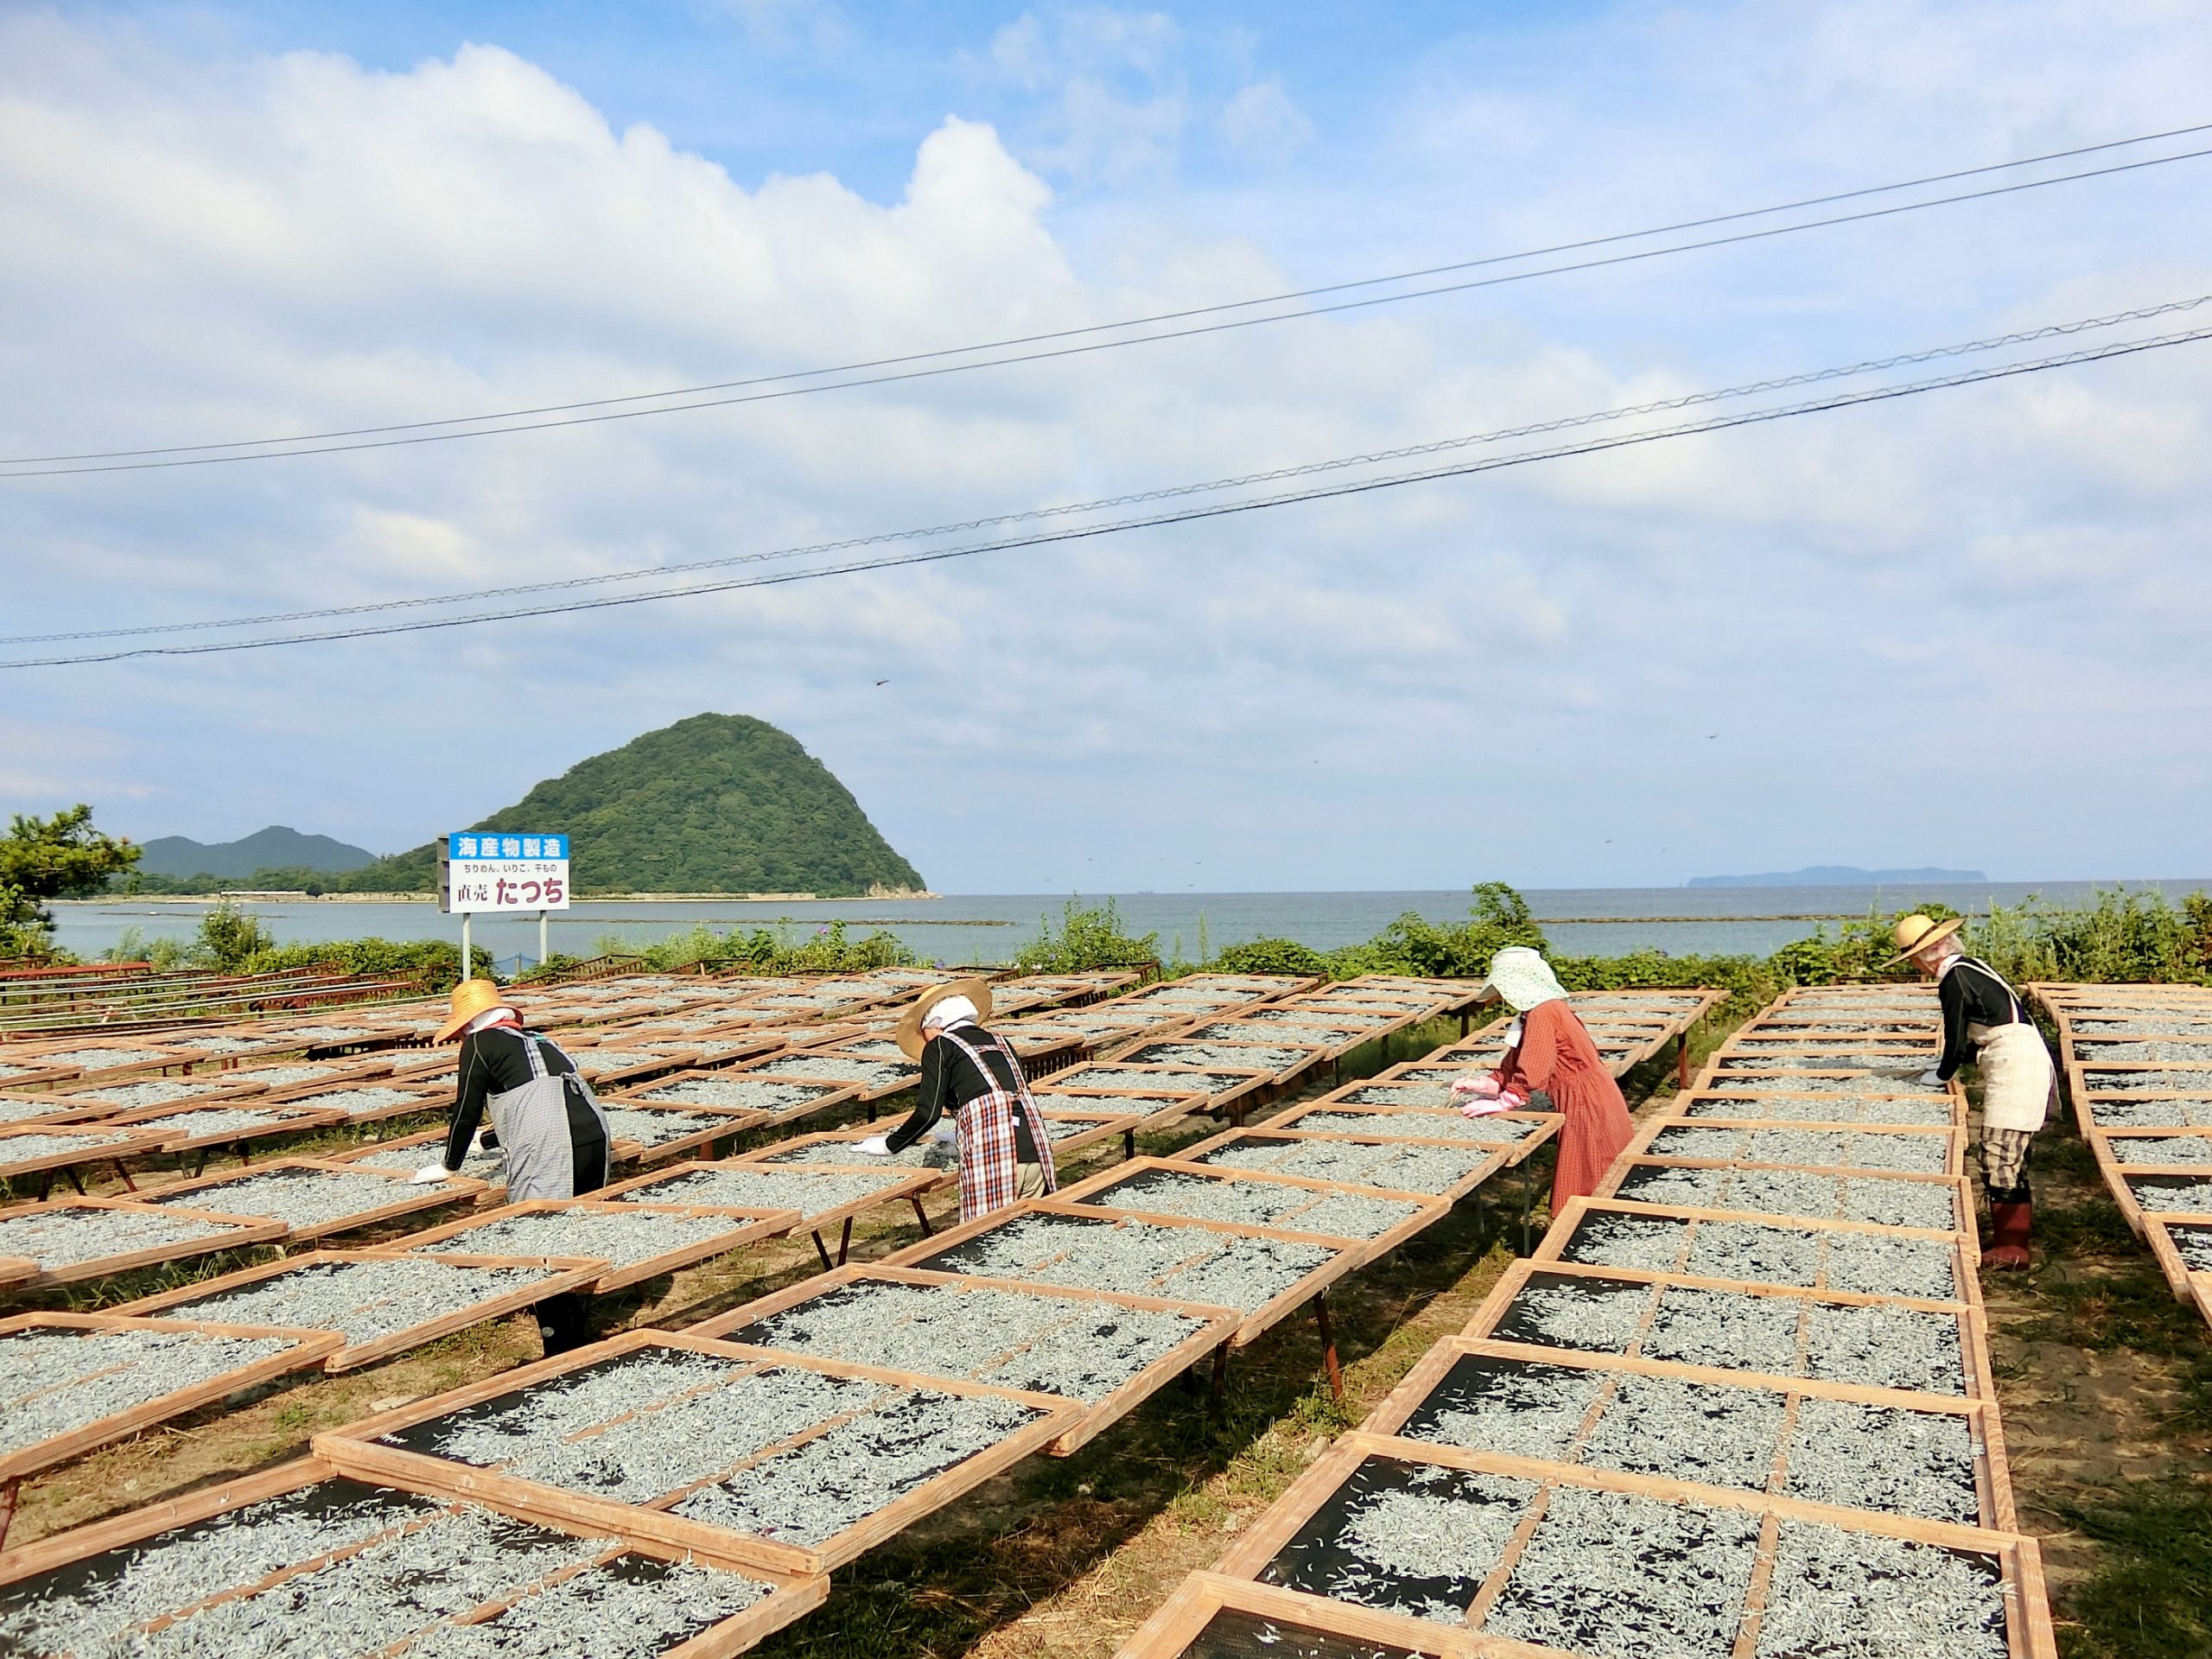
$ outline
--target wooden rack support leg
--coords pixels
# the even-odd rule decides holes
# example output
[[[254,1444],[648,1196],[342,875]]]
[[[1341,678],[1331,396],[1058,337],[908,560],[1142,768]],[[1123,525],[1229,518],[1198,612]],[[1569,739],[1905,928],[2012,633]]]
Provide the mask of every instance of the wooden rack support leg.
[[[50,1170],[41,1173],[37,1201],[41,1203],[46,1202],[49,1198],[54,1173]]]
[[[1225,1340],[1214,1351],[1208,1399],[1209,1415],[1219,1416],[1225,1402],[1225,1389],[1230,1345]]]
[[[853,1227],[853,1217],[848,1215],[842,1224],[840,1246],[836,1263],[841,1267],[844,1265],[848,1258]]]
[[[1333,1400],[1340,1407],[1344,1406],[1345,1399],[1340,1368],[1325,1293],[1315,1298],[1314,1307],[1319,1334],[1322,1346],[1324,1365]]]
[[[1533,1178],[1531,1173],[1531,1160],[1523,1159],[1520,1169],[1520,1255],[1525,1257],[1532,1254],[1530,1217],[1533,1196]]]
[[[1676,1084],[1678,1091],[1688,1091],[1690,1081],[1689,1049],[1690,1040],[1689,1028],[1686,1027],[1678,1035],[1676,1061]]]
[[[1125,1161],[1133,1160],[1135,1155],[1135,1129],[1132,1128],[1123,1131],[1122,1138]]]
[[[85,1189],[74,1167],[65,1167],[61,1172],[79,1196],[85,1196]]]
[[[816,1246],[824,1271],[830,1271],[834,1266],[825,1243],[818,1230],[813,1230],[810,1235]]]
[[[919,1196],[916,1194],[908,1194],[908,1200],[914,1211],[923,1236],[928,1237],[933,1236],[933,1229]]]
[[[133,1192],[137,1191],[133,1179],[123,1161],[118,1159],[111,1161],[115,1172],[126,1190]]]

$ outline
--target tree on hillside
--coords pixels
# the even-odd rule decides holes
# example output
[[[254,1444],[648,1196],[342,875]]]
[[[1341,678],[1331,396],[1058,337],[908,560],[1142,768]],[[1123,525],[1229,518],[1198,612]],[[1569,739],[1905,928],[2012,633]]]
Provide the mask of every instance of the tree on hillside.
[[[93,895],[100,891],[111,877],[134,866],[142,849],[127,840],[107,836],[92,827],[91,806],[83,803],[47,818],[14,814],[8,835],[0,840],[0,956],[48,953],[54,921],[43,904],[50,899]]]

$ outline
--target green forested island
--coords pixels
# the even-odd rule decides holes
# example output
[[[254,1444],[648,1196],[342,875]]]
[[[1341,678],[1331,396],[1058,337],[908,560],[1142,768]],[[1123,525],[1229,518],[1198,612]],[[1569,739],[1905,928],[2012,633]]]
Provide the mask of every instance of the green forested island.
[[[922,876],[884,840],[849,791],[790,734],[749,716],[702,714],[646,734],[535,785],[516,804],[458,829],[567,833],[572,839],[572,878],[577,893],[808,893],[827,897],[922,889]],[[225,887],[369,893],[428,892],[436,884],[437,842],[432,842],[337,874],[296,868],[262,868],[245,878],[138,876],[141,892],[191,893]]]

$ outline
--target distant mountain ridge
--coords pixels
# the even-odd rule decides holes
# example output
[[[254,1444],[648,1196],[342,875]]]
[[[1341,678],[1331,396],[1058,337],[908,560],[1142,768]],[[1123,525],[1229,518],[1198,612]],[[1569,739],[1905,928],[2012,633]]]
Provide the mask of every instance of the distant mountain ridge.
[[[143,842],[138,869],[146,874],[172,877],[206,875],[235,879],[279,868],[324,873],[346,873],[377,862],[377,854],[320,834],[303,834],[288,827],[272,825],[235,841],[206,844],[185,836],[163,836]]]
[[[577,893],[807,893],[826,897],[863,896],[874,890],[916,892],[925,886],[918,871],[890,846],[843,785],[788,733],[752,716],[702,714],[646,734],[537,785],[512,806],[454,830],[567,833],[571,838],[572,881]],[[435,841],[349,873],[340,886],[353,891],[423,891],[435,884]]]
[[[1988,880],[1983,871],[1929,868],[1878,869],[1872,870],[1855,867],[1819,866],[1783,873],[1693,877],[1684,884],[1692,888],[1885,886],[1904,883],[1978,883]]]

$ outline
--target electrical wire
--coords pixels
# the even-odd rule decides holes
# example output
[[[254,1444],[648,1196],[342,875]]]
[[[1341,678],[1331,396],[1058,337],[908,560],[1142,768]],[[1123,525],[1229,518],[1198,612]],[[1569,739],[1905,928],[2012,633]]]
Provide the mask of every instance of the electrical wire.
[[[2212,304],[2212,295],[2202,295],[2098,316],[2031,328],[1614,409],[1188,484],[771,550],[449,594],[223,619],[0,638],[0,645],[54,643],[268,626],[491,600],[690,574],[707,569],[801,557],[1093,512],[1396,461],[1721,402],[2176,315]]]
[[[506,610],[251,639],[169,645],[148,645],[79,656],[0,660],[0,670],[98,664],[145,657],[193,656],[471,626],[486,622],[580,613],[743,589],[785,585],[859,572],[936,563],[1243,514],[1285,505],[1349,497],[1449,478],[1471,476],[1538,462],[1758,424],[2138,354],[2212,339],[2212,325],[2167,335],[2118,342],[2018,363],[1991,365],[1894,385],[1868,388],[1787,405],[1719,416],[1643,432],[1619,435],[1410,472],[1085,525],[1041,531],[1017,537],[636,594],[607,595]]]
[[[604,409],[605,404],[689,393],[640,394],[637,398],[544,406],[549,410],[601,409],[601,412],[454,430],[424,430],[429,427],[507,419],[499,415],[352,429],[353,433],[407,433],[327,443],[311,436],[0,460],[0,480],[158,470],[384,449],[599,424],[944,377],[978,370],[1081,356],[1129,346],[1217,334],[1278,322],[1315,318],[1737,245],[2134,172],[2212,156],[2207,148],[1837,215],[1469,280],[1259,316],[1235,318],[1149,334],[848,378],[816,385],[782,385],[781,381],[847,372],[820,369],[723,385],[779,385],[777,389],[636,409]],[[1535,256],[1523,253],[1432,268],[1439,271],[1471,269]],[[976,346],[879,361],[907,362],[998,348]],[[1631,232],[1562,246],[1593,246],[1662,232]],[[1368,278],[1308,293],[1327,292],[1410,278]],[[1689,224],[1713,224],[1784,210],[1758,209]],[[1031,338],[1050,340],[1133,325],[1115,324]],[[1273,302],[1255,301],[1173,315],[1201,315]],[[1890,185],[1844,194],[1856,196],[1911,187]],[[251,449],[242,454],[200,454],[215,448]],[[163,456],[168,459],[117,459],[131,456]]]

